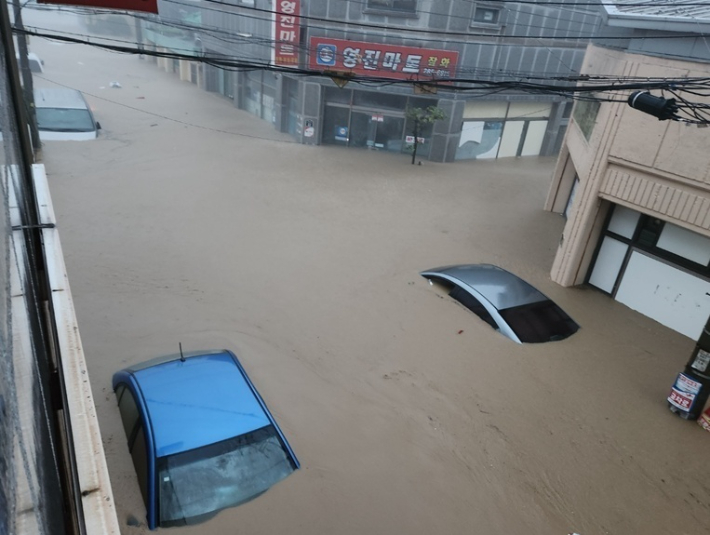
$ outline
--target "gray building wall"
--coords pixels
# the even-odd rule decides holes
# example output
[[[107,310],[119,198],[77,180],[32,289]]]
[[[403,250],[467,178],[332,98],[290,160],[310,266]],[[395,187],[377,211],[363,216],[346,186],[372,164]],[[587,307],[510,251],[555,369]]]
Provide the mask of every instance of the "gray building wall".
[[[586,0],[573,0],[561,5],[551,5],[543,0],[538,3],[456,0],[417,0],[415,12],[397,11],[387,7],[387,0],[301,0],[301,66],[308,65],[308,45],[310,37],[323,37],[413,47],[454,50],[460,52],[456,78],[472,80],[506,80],[533,77],[538,81],[577,75],[581,65],[590,36],[603,43],[606,37],[633,37],[634,29],[606,26],[601,6]],[[276,5],[276,0],[240,0],[237,6],[202,2],[202,25],[206,29],[200,37],[206,53],[220,54],[242,62],[262,64],[270,61],[273,44],[272,13]],[[440,88],[436,97],[447,112],[447,120],[435,124],[430,160],[449,161],[454,159],[463,119],[464,101],[474,98],[481,102],[481,94],[448,91]],[[298,137],[303,143],[317,143],[321,137],[318,125],[322,122],[324,90],[316,90],[313,84],[325,87],[333,83],[326,78],[302,78],[284,73],[288,78],[300,80],[299,123],[313,124],[318,134],[310,138]],[[562,115],[564,98],[547,95],[534,95],[510,91],[487,98],[499,101],[533,100],[553,104],[541,155],[554,155],[558,149],[567,121]],[[275,127],[284,130],[286,113],[283,90],[276,93],[283,100],[277,103]],[[412,95],[411,86],[378,87],[381,92]],[[495,10],[498,19],[493,23],[478,22],[480,10]],[[352,83],[348,86],[366,91],[373,89]],[[241,107],[237,90],[234,102]],[[316,94],[319,101],[311,102]]]

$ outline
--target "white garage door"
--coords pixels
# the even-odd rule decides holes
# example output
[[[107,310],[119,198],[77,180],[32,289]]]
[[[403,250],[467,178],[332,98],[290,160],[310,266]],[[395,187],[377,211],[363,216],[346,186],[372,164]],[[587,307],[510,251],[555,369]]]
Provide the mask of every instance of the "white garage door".
[[[628,306],[693,339],[698,339],[710,314],[710,282],[634,250],[631,255],[615,298]]]

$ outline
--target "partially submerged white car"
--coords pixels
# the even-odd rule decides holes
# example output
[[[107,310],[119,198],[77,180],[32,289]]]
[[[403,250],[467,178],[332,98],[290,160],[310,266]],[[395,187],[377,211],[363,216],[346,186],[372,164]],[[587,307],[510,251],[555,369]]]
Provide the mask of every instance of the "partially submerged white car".
[[[88,140],[97,138],[101,126],[94,118],[92,111],[80,91],[67,88],[40,88],[34,90],[35,109],[40,139],[44,141],[67,140]]]

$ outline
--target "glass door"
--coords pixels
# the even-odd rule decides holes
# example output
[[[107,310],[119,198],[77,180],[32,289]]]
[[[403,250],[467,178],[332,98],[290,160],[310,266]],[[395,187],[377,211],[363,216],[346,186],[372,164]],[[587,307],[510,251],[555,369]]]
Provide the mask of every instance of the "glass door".
[[[376,148],[393,152],[402,152],[404,147],[403,140],[405,119],[402,117],[396,117],[384,115],[379,115],[376,124],[374,139]]]
[[[376,128],[376,122],[372,122],[372,114],[368,112],[361,112],[353,111],[351,117],[351,133],[349,142],[349,146],[356,147],[367,147],[374,146],[374,136],[373,127]]]

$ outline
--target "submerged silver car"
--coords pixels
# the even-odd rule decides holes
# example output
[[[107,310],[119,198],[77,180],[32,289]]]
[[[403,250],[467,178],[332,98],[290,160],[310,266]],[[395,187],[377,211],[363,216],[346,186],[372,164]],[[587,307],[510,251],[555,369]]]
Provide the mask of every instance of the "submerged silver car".
[[[492,327],[517,343],[535,343],[562,340],[577,332],[579,325],[551,300],[532,286],[515,275],[499,267],[488,264],[471,264],[440,267],[420,272],[425,278],[442,284],[450,290],[449,295],[471,310]]]

